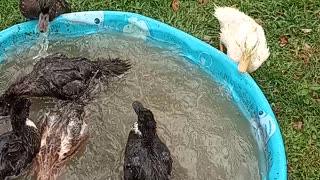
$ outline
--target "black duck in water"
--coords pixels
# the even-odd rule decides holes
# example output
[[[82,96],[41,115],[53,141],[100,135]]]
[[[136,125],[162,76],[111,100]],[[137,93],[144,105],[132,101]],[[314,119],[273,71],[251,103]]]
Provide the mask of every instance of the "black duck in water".
[[[148,109],[143,107],[142,103],[135,101],[132,105],[135,111],[138,116],[138,121],[134,123],[133,127],[130,131],[125,151],[124,168],[124,180],[169,180],[171,175],[172,167],[172,161],[171,154],[168,148],[160,139],[157,134],[156,129],[156,122],[154,118],[153,113]]]
[[[35,124],[28,117],[31,104],[30,100],[20,97],[15,100],[12,105],[10,116],[12,127],[12,131],[7,132],[1,135],[0,136],[0,179],[4,179],[7,177],[17,176],[22,173],[25,168],[32,162],[36,155],[39,151],[40,145],[40,135],[38,130]]]

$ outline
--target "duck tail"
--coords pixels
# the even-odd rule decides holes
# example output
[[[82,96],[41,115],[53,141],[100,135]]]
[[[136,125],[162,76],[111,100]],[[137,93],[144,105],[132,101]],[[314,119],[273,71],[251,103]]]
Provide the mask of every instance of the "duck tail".
[[[108,78],[118,76],[123,74],[128,71],[131,67],[131,65],[128,60],[122,60],[119,58],[109,58],[107,59],[103,58],[99,58],[95,61],[93,61],[93,62],[98,69],[103,75],[104,76]]]

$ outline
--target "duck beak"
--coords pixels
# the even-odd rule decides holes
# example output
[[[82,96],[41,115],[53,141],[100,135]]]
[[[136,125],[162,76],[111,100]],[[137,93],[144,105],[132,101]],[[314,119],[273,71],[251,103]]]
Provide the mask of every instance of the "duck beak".
[[[143,107],[142,103],[138,102],[139,101],[134,101],[132,104],[132,106],[136,113],[138,115],[141,110],[143,110],[144,107]]]
[[[246,72],[250,62],[251,58],[250,53],[249,53],[246,51],[245,51],[242,56],[238,66],[238,70],[241,74],[242,73]]]
[[[49,14],[44,14],[40,13],[39,18],[38,26],[38,30],[42,33],[43,33],[47,31],[49,26]]]

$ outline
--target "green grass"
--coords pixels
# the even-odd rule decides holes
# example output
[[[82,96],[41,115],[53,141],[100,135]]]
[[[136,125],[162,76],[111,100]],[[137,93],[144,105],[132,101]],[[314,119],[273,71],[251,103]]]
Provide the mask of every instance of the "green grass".
[[[198,5],[197,0],[180,0],[180,7],[178,12],[173,12],[170,7],[171,0],[73,0],[72,6],[73,11],[94,10],[115,10],[128,11],[142,14],[166,23],[191,34],[201,39],[206,35],[214,37],[210,43],[213,47],[218,47],[218,37],[219,27],[217,22],[213,16],[214,3],[225,6],[229,6],[237,4],[239,9],[254,18],[258,18],[262,20],[262,26],[264,27],[271,52],[269,59],[259,70],[252,74],[254,78],[258,83],[275,111],[284,138],[289,166],[289,179],[318,179],[320,175],[320,59],[320,0],[314,0],[222,0],[212,1],[205,5]],[[4,29],[16,23],[23,22],[25,19],[20,16],[18,6],[18,0],[1,0],[0,5],[0,30]],[[288,44],[282,48],[280,45],[280,38],[284,36],[288,36]],[[302,129],[294,128],[294,124],[300,121],[303,123]],[[311,33],[305,33],[300,29],[312,29]],[[310,48],[304,48],[306,43]]]

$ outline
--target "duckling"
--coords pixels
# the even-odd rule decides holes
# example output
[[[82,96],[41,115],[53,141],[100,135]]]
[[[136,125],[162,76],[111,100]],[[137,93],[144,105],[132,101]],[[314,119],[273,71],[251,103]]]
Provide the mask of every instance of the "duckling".
[[[38,26],[38,30],[42,33],[46,32],[48,30],[49,22],[56,18],[58,16],[62,14],[71,12],[71,8],[69,3],[65,0],[20,0],[20,11],[22,15],[29,19],[39,19]]]
[[[135,112],[138,116],[138,121],[134,123],[133,127],[130,131],[125,151],[124,168],[124,180],[138,180],[142,179],[159,180],[169,180],[171,176],[172,166],[172,162],[171,154],[168,148],[160,139],[157,134],[156,129],[156,122],[153,113],[148,109],[143,107],[142,103],[135,101],[132,105]]]
[[[16,96],[37,97],[52,97],[64,100],[71,100],[80,97],[87,88],[90,80],[96,71],[99,71],[95,78],[106,77],[106,79],[123,74],[131,68],[130,62],[118,58],[112,59],[99,58],[95,61],[80,57],[70,58],[63,54],[56,53],[40,59],[35,65],[31,73],[30,73],[14,83],[5,91],[3,96],[0,99],[0,115],[7,115],[11,100]]]
[[[253,19],[242,12],[234,8],[228,7],[216,7],[214,14],[218,20],[220,25],[220,49],[223,53],[223,44],[227,49],[227,55],[235,62],[239,63],[238,67],[238,71],[241,73],[247,72],[251,73],[258,69],[262,64],[270,55],[265,36],[263,28],[258,24]]]
[[[17,176],[23,172],[29,164],[31,164],[36,155],[39,151],[40,145],[40,135],[38,130],[36,126],[32,121],[28,119],[31,104],[30,100],[22,97],[15,100],[11,109],[10,117],[12,126],[12,131],[7,132],[1,135],[0,136],[0,179],[5,179],[6,177],[10,177]]]

